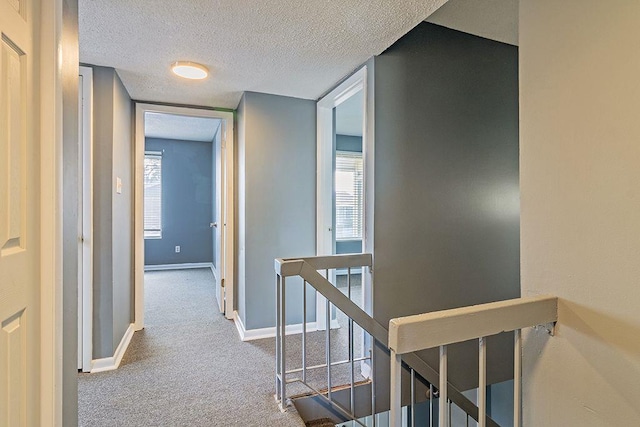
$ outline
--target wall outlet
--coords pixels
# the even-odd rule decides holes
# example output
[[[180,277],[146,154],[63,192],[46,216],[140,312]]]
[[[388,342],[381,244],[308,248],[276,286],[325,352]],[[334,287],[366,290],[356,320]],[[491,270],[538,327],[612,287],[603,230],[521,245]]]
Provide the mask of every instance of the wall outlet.
[[[175,246],[175,253],[180,253],[181,249],[181,247],[179,246]]]

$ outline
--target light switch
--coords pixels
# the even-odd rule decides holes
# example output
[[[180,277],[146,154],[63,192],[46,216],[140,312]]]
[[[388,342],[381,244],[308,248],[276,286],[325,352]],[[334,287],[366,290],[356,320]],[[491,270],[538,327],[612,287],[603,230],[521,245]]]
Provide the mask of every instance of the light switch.
[[[117,194],[121,194],[122,192],[122,181],[120,177],[117,177],[116,180],[116,192]]]

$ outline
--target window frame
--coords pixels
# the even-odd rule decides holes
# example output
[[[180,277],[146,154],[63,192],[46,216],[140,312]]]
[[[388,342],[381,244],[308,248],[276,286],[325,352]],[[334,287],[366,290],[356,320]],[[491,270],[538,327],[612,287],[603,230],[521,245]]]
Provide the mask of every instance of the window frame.
[[[162,225],[163,189],[162,179],[163,159],[163,151],[144,150],[144,162],[148,159],[159,159],[160,163],[159,171],[160,170],[159,184],[160,188],[159,193],[158,223],[160,228],[154,229],[147,228],[147,225],[145,216],[147,203],[146,196],[146,184],[143,178],[143,192],[144,190],[143,199],[143,231],[145,240],[162,239],[163,229]],[[146,170],[146,165],[144,165],[144,166]]]
[[[335,162],[334,178],[335,182],[334,187],[335,213],[335,241],[338,242],[364,240],[364,161],[363,152],[343,150],[335,150]],[[349,236],[338,237],[338,204],[337,177],[338,169],[337,165],[339,156],[355,159],[360,162],[359,169],[360,174],[359,181],[359,193],[358,190],[358,177],[354,175],[354,189],[356,194],[355,199],[356,199],[355,206],[359,211],[356,215],[356,219],[351,221],[355,226],[350,229],[355,229],[356,233]],[[359,167],[355,166],[353,170],[357,172]],[[359,221],[357,217],[359,215]]]

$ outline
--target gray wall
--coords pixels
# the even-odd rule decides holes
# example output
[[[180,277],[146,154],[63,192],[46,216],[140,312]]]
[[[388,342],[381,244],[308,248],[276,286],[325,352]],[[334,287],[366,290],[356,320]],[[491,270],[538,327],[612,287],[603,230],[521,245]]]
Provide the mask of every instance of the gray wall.
[[[238,190],[239,195],[238,274],[238,312],[247,329],[275,326],[275,274],[273,264],[276,257],[310,256],[315,254],[316,156],[316,106],[314,101],[248,92],[243,95],[238,110]],[[298,323],[302,321],[301,299],[302,291],[301,283],[290,279],[287,290],[289,323]],[[309,295],[309,307],[314,307],[314,295]]]
[[[94,203],[93,207],[94,223],[93,332],[93,358],[111,357],[127,328],[133,320],[133,209],[133,148],[132,103],[114,68],[94,67]],[[122,179],[122,194],[116,194],[116,177]]]
[[[519,297],[518,88],[518,52],[516,47],[473,36],[427,23],[422,23],[375,59],[375,151],[374,254],[375,258],[374,317],[385,326],[394,317]],[[477,380],[477,348],[475,344],[465,348],[451,349],[449,355],[450,379],[464,389],[473,387]],[[488,360],[488,375],[490,382],[509,379],[512,362],[510,337],[503,339],[491,339]],[[437,355],[432,352],[423,356],[437,368]]]
[[[63,354],[62,367],[62,425],[72,427],[78,424],[77,376],[78,328],[78,234],[79,192],[74,190],[78,188],[81,166],[79,162],[78,106],[78,7],[77,0],[65,0],[62,5],[63,27],[62,46],[63,57],[62,63],[63,105],[63,188],[62,196],[63,228],[62,244],[63,280],[62,300],[63,308],[62,320],[63,336],[62,350]]]
[[[145,150],[162,151],[162,239],[145,239],[145,265],[192,263],[212,262],[212,230],[209,226],[213,216],[212,161],[212,143],[151,138],[146,138],[145,143]],[[181,253],[175,253],[176,245],[181,246]]]

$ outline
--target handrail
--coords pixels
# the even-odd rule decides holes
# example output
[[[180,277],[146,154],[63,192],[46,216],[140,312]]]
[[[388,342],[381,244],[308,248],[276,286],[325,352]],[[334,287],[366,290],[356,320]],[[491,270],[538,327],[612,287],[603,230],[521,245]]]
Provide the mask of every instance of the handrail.
[[[526,327],[555,322],[557,318],[557,298],[550,296],[535,296],[537,297],[520,298],[421,314],[392,319],[389,323],[389,347],[398,354],[402,354],[441,346],[489,336]]]
[[[372,262],[371,254],[359,254],[355,255],[344,255],[325,257],[275,259],[275,269],[277,274],[283,277],[299,276],[313,287],[349,318],[350,318],[375,339],[389,349],[389,331],[354,303],[316,270],[324,269],[371,266]],[[421,358],[417,355],[412,353],[405,353],[402,360],[431,384],[439,384],[440,377],[437,371],[432,368]],[[478,421],[479,411],[477,406],[460,392],[454,385],[448,383],[449,399],[475,420]],[[491,417],[486,415],[486,425],[490,427],[500,427]]]
[[[343,255],[321,256],[290,258],[279,258],[275,260],[275,269],[276,273],[283,277],[298,276],[304,262],[307,263],[316,270],[343,268],[372,267],[372,254],[345,254]]]
[[[451,391],[447,385],[447,345],[474,339],[479,339],[479,374],[478,403],[479,419],[486,413],[486,337],[514,330],[514,423],[516,427],[520,425],[521,391],[520,387],[521,373],[521,328],[557,322],[557,314],[558,298],[551,296],[536,296],[495,302],[392,319],[389,323],[389,347],[391,351],[391,426],[400,426],[401,386],[400,374],[402,361],[412,357],[415,351],[440,347],[440,396],[441,413],[444,407],[443,402]],[[448,425],[446,416],[440,418],[440,426]]]

